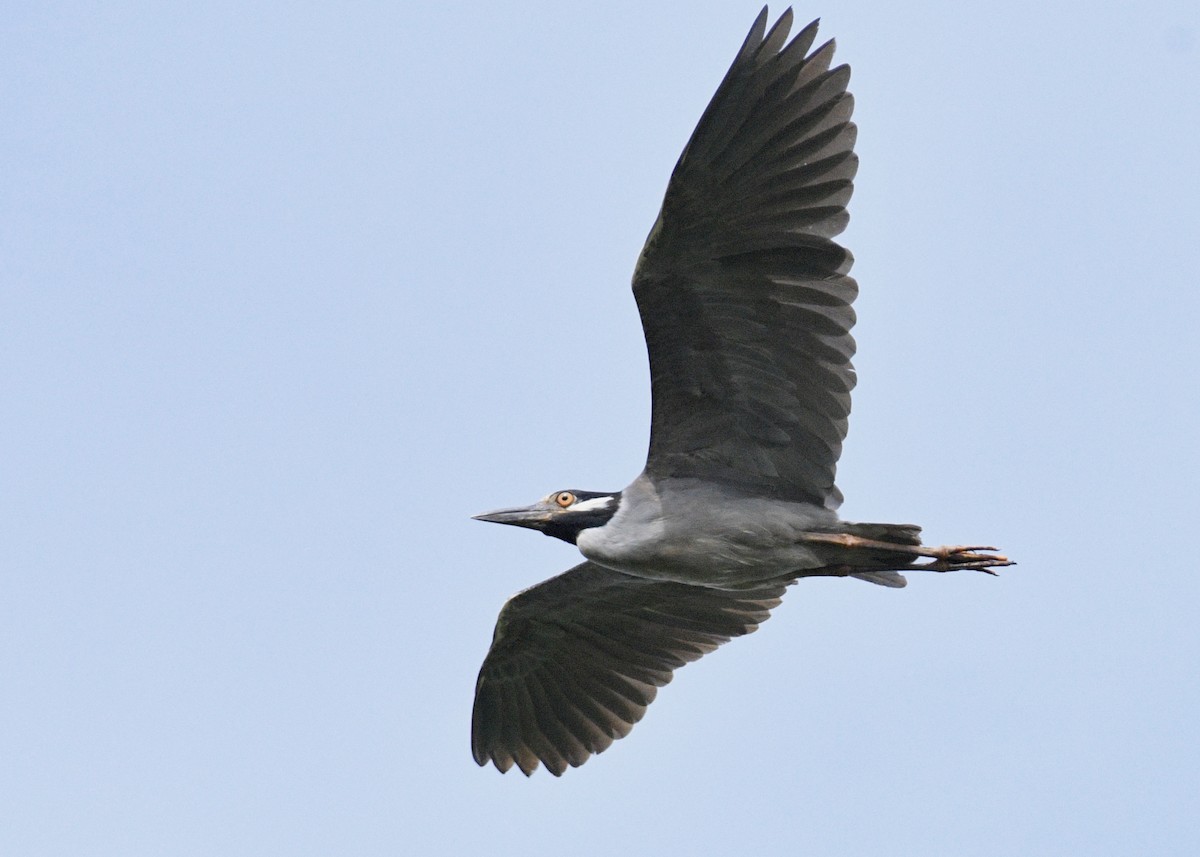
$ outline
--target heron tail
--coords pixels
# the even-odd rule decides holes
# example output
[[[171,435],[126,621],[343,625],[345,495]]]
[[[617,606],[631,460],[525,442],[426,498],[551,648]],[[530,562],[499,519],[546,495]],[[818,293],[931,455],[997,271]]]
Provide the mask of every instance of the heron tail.
[[[917,559],[915,555],[905,552],[895,552],[884,549],[865,549],[858,555],[867,562],[877,562],[888,570],[872,571],[859,571],[852,574],[855,578],[880,585],[895,588],[903,588],[907,582],[903,575],[893,569],[897,566],[909,565]],[[921,544],[920,534],[921,528],[915,525],[880,523],[850,523],[845,525],[849,534],[870,540],[912,546]]]

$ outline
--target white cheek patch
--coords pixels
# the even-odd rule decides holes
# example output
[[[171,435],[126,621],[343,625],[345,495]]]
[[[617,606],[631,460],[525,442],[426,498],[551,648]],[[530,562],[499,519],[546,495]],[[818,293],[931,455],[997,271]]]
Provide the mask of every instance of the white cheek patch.
[[[584,512],[610,508],[614,501],[613,496],[604,496],[589,499],[577,503],[568,508],[570,512]]]

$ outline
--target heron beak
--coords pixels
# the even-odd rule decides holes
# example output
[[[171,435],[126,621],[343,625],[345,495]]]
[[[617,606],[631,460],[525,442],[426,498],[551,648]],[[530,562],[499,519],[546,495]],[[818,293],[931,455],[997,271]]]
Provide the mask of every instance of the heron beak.
[[[497,510],[473,516],[474,520],[484,521],[517,526],[539,530],[543,530],[552,519],[553,513],[541,504],[531,506]]]

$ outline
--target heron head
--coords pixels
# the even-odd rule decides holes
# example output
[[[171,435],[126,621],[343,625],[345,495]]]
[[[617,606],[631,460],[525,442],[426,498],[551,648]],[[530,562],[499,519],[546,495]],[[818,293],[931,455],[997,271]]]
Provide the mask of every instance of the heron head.
[[[472,519],[517,526],[538,530],[549,536],[555,537],[574,544],[578,535],[582,530],[602,526],[616,513],[620,499],[620,492],[592,492],[570,489],[557,491],[528,506],[497,510],[474,516]]]

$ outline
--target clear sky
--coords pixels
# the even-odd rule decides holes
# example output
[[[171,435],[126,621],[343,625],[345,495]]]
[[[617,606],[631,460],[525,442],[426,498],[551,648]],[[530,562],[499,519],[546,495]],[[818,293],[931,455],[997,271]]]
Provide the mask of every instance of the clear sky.
[[[575,563],[574,549],[533,533],[469,521],[471,514],[568,488],[621,489],[642,467],[649,417],[648,371],[628,279],[677,155],[759,9],[757,0],[682,3],[10,3],[0,36],[0,853],[15,855],[778,854],[1065,855],[1194,854],[1200,845],[1198,451],[1200,404],[1200,6],[1192,0],[1121,2],[848,2],[797,6],[800,24],[818,15],[854,72],[861,165],[845,242],[857,256],[860,382],[839,477],[846,518],[922,523],[929,541],[997,543],[1021,563],[1000,575],[925,576],[896,591],[848,580],[802,581],[762,630],[681,671],[628,739],[561,779],[479,770],[469,756],[468,729],[474,678],[504,598]]]

